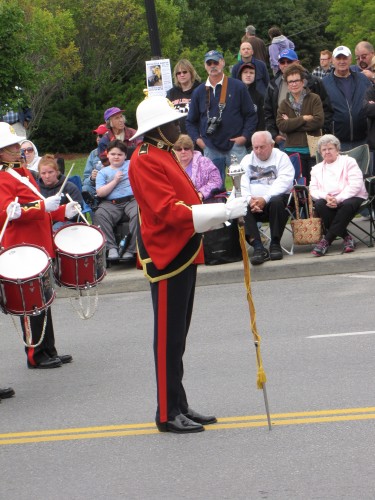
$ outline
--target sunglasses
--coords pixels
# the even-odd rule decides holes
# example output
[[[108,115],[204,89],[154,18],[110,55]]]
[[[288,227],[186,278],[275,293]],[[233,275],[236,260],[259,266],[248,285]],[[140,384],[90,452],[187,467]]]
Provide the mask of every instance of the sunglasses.
[[[181,75],[185,75],[189,72],[185,70],[180,71],[176,72],[177,77],[178,76]]]
[[[184,151],[191,151],[191,148],[187,147],[177,147],[179,148],[174,148],[176,152],[177,150],[177,152]]]
[[[104,134],[97,134],[98,139],[99,138],[102,138]]]
[[[208,60],[207,62],[206,60],[206,65],[211,66],[211,65],[215,65],[215,66],[219,65],[219,61],[212,60]]]
[[[34,149],[31,147],[27,147],[29,148],[20,149],[21,154],[26,153],[24,152],[30,153],[34,152]]]

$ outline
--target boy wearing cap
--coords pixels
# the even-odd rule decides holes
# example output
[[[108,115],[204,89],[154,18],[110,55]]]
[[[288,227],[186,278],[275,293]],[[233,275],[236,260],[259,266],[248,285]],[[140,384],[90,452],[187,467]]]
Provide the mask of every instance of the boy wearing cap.
[[[367,133],[367,126],[366,119],[363,109],[363,102],[366,91],[371,85],[370,81],[362,73],[353,71],[350,67],[352,60],[352,55],[350,49],[345,46],[337,46],[333,52],[333,58],[334,72],[325,77],[322,82],[329,96],[333,109],[333,133],[341,141],[341,151],[347,151],[359,145],[366,143]]]
[[[106,126],[108,130],[103,136],[98,145],[98,154],[104,166],[108,166],[109,163],[107,158],[106,149],[110,142],[116,139],[123,141],[128,149],[128,158],[129,160],[136,146],[142,140],[138,139],[136,141],[130,140],[136,131],[130,127],[126,127],[126,119],[123,110],[117,107],[111,107],[104,112],[104,118]]]
[[[87,160],[83,175],[82,194],[85,201],[91,206],[95,206],[95,199],[96,193],[95,180],[98,172],[102,167],[102,163],[99,157],[98,152],[98,147],[91,151]],[[102,138],[108,131],[106,124],[100,124],[96,129],[91,132],[96,135],[96,141],[97,147]]]

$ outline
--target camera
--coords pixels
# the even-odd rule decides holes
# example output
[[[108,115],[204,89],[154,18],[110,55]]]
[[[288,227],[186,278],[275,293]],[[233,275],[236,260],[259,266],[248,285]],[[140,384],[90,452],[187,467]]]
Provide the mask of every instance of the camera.
[[[221,117],[211,117],[213,118],[209,118],[207,124],[208,125],[206,133],[208,134],[206,135],[213,135],[216,131],[220,125],[222,121]]]

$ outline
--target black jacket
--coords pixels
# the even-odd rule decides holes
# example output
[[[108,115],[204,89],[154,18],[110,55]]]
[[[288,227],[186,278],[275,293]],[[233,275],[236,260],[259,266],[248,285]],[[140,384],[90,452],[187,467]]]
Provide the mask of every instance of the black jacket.
[[[375,150],[375,91],[375,86],[370,86],[366,92],[364,102],[364,111],[367,118],[368,131],[367,140],[369,146],[371,150]],[[370,103],[369,101],[373,101],[374,103]]]

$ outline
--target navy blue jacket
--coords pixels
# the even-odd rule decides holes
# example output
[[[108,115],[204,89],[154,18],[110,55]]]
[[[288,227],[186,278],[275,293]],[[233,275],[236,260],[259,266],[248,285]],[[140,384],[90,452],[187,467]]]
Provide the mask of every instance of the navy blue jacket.
[[[270,80],[269,74],[266,65],[263,61],[256,59],[253,56],[250,62],[255,66],[256,74],[256,87],[258,92],[264,97],[268,85]],[[239,68],[245,63],[241,60],[234,65],[231,71],[231,76],[234,78],[238,78]]]
[[[354,82],[352,100],[352,105],[349,104],[344,94],[336,84],[336,78],[333,73],[323,78],[322,82],[330,99],[333,110],[333,134],[342,142],[351,142],[365,139],[367,134],[367,128],[366,117],[363,110],[363,101],[366,91],[371,85],[370,81],[362,73],[350,71]]]
[[[198,87],[193,92],[186,121],[186,127],[189,135],[195,143],[200,136],[208,147],[213,147],[221,151],[226,152],[231,150],[234,143],[228,139],[243,136],[249,140],[256,129],[257,123],[257,115],[254,109],[254,105],[245,84],[238,80],[232,78],[228,78],[228,83],[225,108],[222,114],[222,122],[213,135],[208,136],[206,133],[207,129],[206,87],[204,82]],[[209,110],[208,110],[210,118],[215,117],[219,117],[219,110],[218,106],[221,92],[221,85],[217,84],[215,96],[213,93],[213,88],[209,87],[210,97]]]

